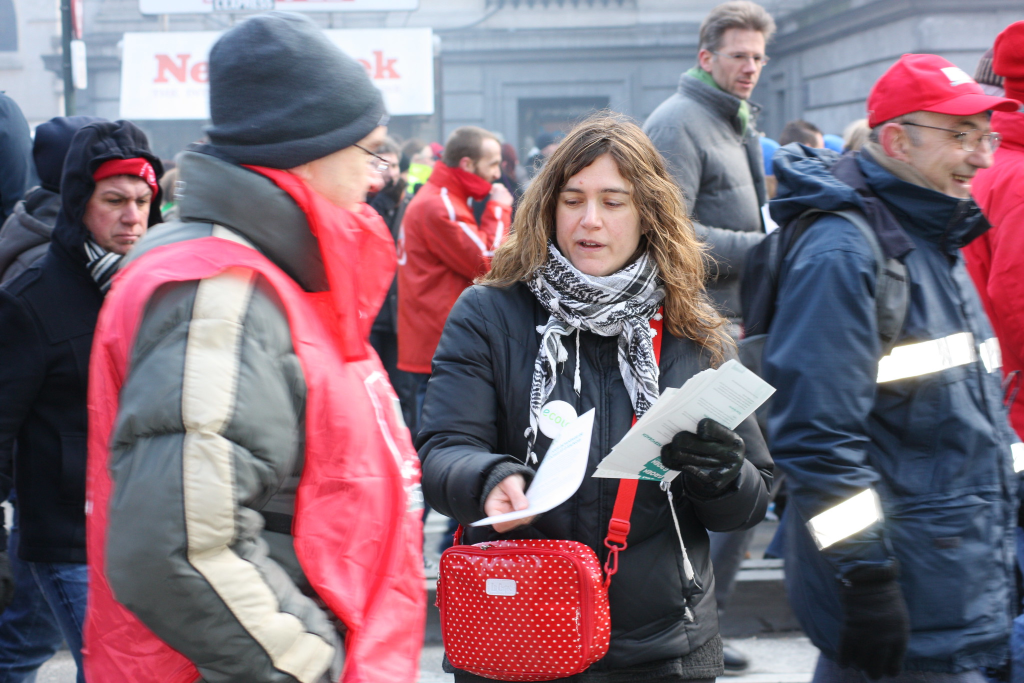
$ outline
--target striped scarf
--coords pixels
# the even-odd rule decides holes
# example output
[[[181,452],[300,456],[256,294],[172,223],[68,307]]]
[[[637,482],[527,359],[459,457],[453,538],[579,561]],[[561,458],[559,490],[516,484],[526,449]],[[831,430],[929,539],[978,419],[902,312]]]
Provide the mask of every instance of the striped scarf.
[[[101,247],[90,237],[86,241],[84,245],[87,262],[87,268],[102,293],[106,294],[110,287],[112,278],[116,272],[122,256],[113,252],[109,252]]]
[[[525,434],[528,440],[528,461],[538,462],[533,450],[537,435],[540,410],[553,390],[557,379],[557,363],[567,361],[567,353],[562,343],[562,337],[577,331],[577,356],[574,388],[578,395],[581,390],[579,348],[579,331],[589,331],[601,336],[618,336],[619,370],[638,418],[647,411],[659,395],[659,369],[654,354],[649,320],[655,316],[665,297],[656,262],[646,253],[625,268],[605,277],[589,276],[579,271],[549,242],[549,259],[526,284],[550,316],[546,325],[537,328],[542,337],[532,379],[530,403],[530,425]]]

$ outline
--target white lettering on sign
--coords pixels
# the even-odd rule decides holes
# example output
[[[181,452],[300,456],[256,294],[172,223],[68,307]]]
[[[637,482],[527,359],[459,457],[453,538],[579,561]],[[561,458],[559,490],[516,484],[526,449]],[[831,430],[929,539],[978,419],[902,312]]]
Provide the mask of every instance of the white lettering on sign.
[[[488,595],[503,596],[515,596],[517,592],[516,580],[507,579],[487,579],[485,590]]]
[[[150,120],[209,119],[209,51],[221,34],[214,32],[151,32],[125,34],[122,65],[120,116],[125,119]],[[363,66],[384,97],[386,108],[391,115],[430,115],[434,110],[433,59],[433,38],[431,29],[362,29],[358,30],[326,30],[325,35]]]
[[[557,400],[548,403],[541,408],[539,419],[539,426],[542,433],[551,439],[555,439],[567,425],[576,420],[577,416],[575,408],[565,401]]]

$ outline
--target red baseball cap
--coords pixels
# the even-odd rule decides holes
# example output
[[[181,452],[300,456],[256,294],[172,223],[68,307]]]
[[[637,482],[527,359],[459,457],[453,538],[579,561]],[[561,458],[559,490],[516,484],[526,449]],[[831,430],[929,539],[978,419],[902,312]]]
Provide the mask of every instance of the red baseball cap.
[[[905,114],[917,111],[925,111],[953,115],[968,116],[990,110],[1016,111],[1022,104],[1011,99],[986,95],[976,81],[961,69],[939,56],[927,54],[905,54],[875,83],[869,95],[867,105],[869,118],[868,125],[872,128],[884,122]]]

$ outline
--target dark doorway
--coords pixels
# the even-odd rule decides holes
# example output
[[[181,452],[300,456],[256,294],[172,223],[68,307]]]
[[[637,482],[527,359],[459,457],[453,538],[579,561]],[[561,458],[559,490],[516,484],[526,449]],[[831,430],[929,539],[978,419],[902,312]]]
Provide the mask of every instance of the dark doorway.
[[[569,131],[577,122],[594,112],[609,107],[609,97],[574,97],[572,98],[540,98],[520,99],[518,103],[518,122],[520,158],[524,158],[532,147],[537,136],[542,132]]]

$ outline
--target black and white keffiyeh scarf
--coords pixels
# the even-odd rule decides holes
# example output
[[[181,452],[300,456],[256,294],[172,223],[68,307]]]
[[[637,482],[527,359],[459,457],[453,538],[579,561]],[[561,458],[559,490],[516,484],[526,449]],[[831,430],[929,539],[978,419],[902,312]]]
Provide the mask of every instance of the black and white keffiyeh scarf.
[[[617,336],[619,369],[638,418],[644,414],[659,396],[659,370],[652,344],[653,334],[648,321],[656,315],[665,297],[656,262],[646,253],[626,267],[608,276],[599,277],[586,275],[575,268],[553,244],[548,244],[548,262],[526,284],[551,316],[546,324],[537,328],[542,337],[532,379],[530,403],[530,425],[525,434],[528,440],[528,461],[538,462],[533,450],[537,435],[540,411],[553,390],[557,379],[557,363],[566,361],[568,356],[561,338],[577,331],[577,362],[573,388],[578,394],[581,390],[579,363],[579,331],[589,331],[601,336]]]
[[[90,238],[85,241],[84,247],[87,261],[87,268],[103,294],[109,290],[112,278],[116,271],[122,256],[104,249]]]

